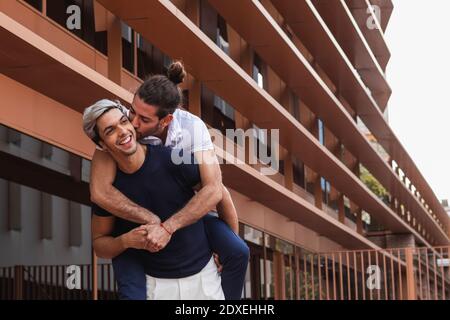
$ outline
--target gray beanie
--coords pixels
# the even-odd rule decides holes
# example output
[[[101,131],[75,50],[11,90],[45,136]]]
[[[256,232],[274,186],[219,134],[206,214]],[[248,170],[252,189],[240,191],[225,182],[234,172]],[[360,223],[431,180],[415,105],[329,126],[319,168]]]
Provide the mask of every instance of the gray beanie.
[[[115,108],[120,110],[123,114],[128,116],[128,109],[126,108],[117,100],[114,101],[106,99],[103,99],[98,101],[94,104],[88,107],[84,110],[83,117],[83,127],[84,131],[89,138],[98,145],[99,137],[95,129],[97,119],[101,116],[106,112],[110,110]]]

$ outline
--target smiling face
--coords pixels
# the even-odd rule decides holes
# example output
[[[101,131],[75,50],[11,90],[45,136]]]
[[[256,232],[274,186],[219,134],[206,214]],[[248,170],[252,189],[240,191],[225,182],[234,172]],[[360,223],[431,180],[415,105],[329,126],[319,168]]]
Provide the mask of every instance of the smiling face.
[[[99,144],[113,155],[125,156],[129,156],[135,153],[137,149],[136,136],[135,130],[127,117],[118,109],[111,109],[98,118],[96,124],[98,133],[100,137],[100,141]]]
[[[151,136],[161,137],[163,135],[164,131],[170,123],[174,115],[170,114],[161,119],[157,116],[158,108],[155,106],[147,104],[137,95],[135,95],[132,105],[130,109],[130,119],[134,128],[135,128],[137,134],[137,138],[140,139],[144,137]]]

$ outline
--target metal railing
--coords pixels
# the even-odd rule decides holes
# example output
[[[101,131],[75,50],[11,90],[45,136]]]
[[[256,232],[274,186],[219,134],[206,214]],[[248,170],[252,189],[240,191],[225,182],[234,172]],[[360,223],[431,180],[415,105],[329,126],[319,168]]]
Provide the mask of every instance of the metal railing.
[[[307,253],[295,256],[292,273],[296,278],[295,299],[307,300],[450,300],[450,247],[436,247],[434,248],[408,248],[377,250],[364,250],[338,251],[326,253]],[[0,300],[24,299],[31,300],[84,300],[97,299],[106,300],[117,299],[117,291],[111,264],[98,264],[97,266],[89,265],[76,266],[78,269],[77,280],[73,281],[69,268],[74,266],[57,265],[49,266],[17,266],[0,268]]]
[[[20,266],[8,267],[0,268],[0,300],[81,300],[100,299],[104,300],[117,299],[117,291],[115,283],[111,264],[98,264],[96,268],[89,264],[74,266],[60,265]],[[97,277],[93,277],[94,273],[95,268]]]
[[[308,254],[300,257],[297,264],[298,272],[298,286],[297,298],[307,300],[446,300],[450,300],[450,276],[449,263],[450,247],[438,247],[434,248],[408,248],[377,250],[346,251]]]

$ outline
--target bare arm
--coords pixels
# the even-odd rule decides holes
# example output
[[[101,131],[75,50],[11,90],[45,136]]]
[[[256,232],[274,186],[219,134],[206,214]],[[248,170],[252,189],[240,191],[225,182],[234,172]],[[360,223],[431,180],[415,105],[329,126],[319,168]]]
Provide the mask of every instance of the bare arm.
[[[199,167],[201,179],[202,187],[188,203],[179,211],[164,222],[165,228],[172,233],[179,229],[194,223],[205,215],[212,207],[216,206],[218,202],[222,200],[222,182],[220,169],[214,150],[204,151],[196,152],[195,156],[199,163]]]
[[[101,258],[110,259],[114,258],[128,248],[133,248],[142,249],[146,248],[147,240],[147,230],[143,227],[139,227],[129,232],[118,237],[114,237],[110,236],[113,229],[115,217],[101,217],[94,215],[92,217],[92,231],[93,247],[97,256]]]
[[[227,223],[232,230],[237,234],[239,230],[239,224],[237,212],[232,199],[231,195],[226,187],[222,184],[222,200],[218,203],[216,207],[212,208],[211,207],[211,211],[217,211],[220,219]],[[200,183],[194,187],[195,192],[201,190],[201,183]]]
[[[237,212],[232,199],[230,193],[226,187],[222,184],[222,199],[217,205],[217,210],[220,218],[229,225],[232,230],[237,234],[239,233],[239,225]]]
[[[108,153],[96,149],[91,164],[91,176],[90,185],[91,201],[95,203],[112,214],[123,219],[137,223],[144,224],[149,224],[160,223],[160,218],[148,210],[134,203],[113,186],[113,182],[116,174],[116,163]]]

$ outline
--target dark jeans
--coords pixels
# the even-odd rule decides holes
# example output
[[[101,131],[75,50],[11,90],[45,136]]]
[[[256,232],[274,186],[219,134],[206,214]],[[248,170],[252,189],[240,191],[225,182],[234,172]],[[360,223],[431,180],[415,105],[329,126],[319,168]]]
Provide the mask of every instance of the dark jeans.
[[[222,287],[226,300],[237,300],[241,299],[245,280],[245,276],[249,260],[249,249],[245,241],[235,234],[225,222],[214,216],[208,214],[203,218],[209,243],[213,252],[217,253],[219,256],[219,260],[223,267],[221,275],[221,281]]]
[[[245,242],[237,235],[232,231],[226,223],[211,214],[208,214],[203,218],[209,243],[212,251],[219,255],[220,262],[223,267],[221,275],[221,279],[222,287],[226,300],[236,300],[241,299],[249,257],[249,249]],[[139,259],[139,251],[134,249],[128,249],[112,260],[114,274],[118,287],[119,295],[119,299],[126,300],[146,300],[146,280],[143,266]]]
[[[146,300],[146,278],[143,263],[141,263],[140,257],[141,253],[136,249],[127,249],[123,253],[112,259],[113,270],[118,289],[119,300]]]

